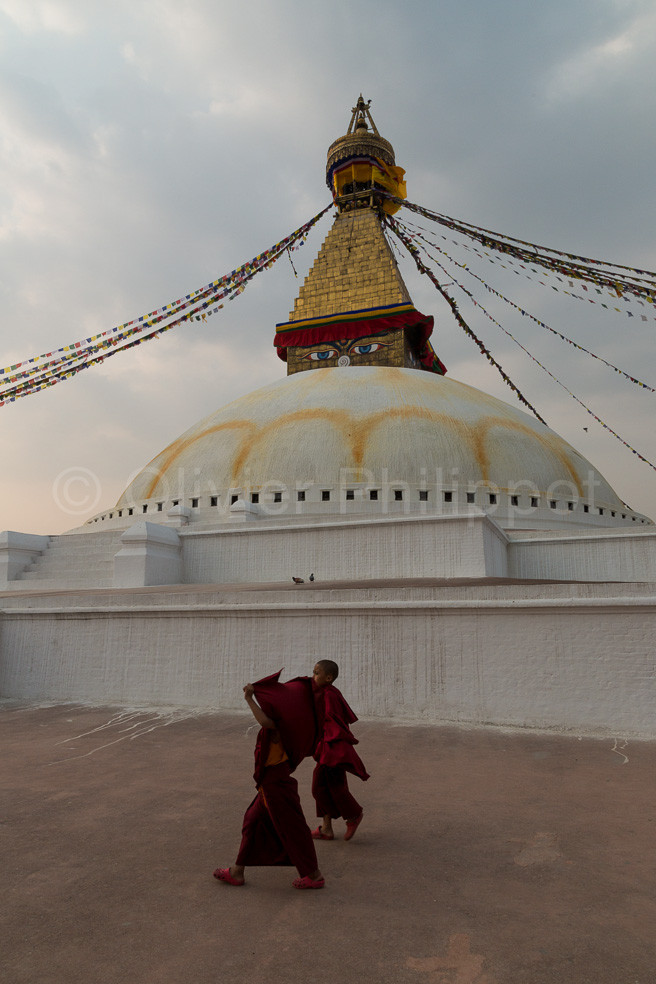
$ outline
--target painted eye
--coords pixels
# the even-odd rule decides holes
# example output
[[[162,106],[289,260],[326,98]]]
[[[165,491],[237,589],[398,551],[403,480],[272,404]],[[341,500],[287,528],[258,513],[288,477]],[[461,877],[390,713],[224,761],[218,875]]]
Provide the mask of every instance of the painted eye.
[[[314,361],[325,361],[329,359],[333,358],[337,355],[337,351],[333,349],[328,350],[311,352],[304,358]]]
[[[374,353],[384,346],[380,343],[370,343],[368,344],[356,345],[351,350],[352,353],[356,355],[364,355]]]

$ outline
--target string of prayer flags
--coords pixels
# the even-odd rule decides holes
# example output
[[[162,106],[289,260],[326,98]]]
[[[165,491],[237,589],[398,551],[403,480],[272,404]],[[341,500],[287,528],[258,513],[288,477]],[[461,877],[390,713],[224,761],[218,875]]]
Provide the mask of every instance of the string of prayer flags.
[[[469,337],[474,341],[490,363],[495,366],[506,383],[512,390],[518,398],[536,417],[542,423],[546,426],[546,422],[515,385],[489,351],[484,344],[476,335],[463,318],[455,302],[439,282],[431,270],[422,262],[418,249],[404,233],[397,222],[391,216],[385,215],[385,221],[388,226],[397,236],[411,255],[420,273],[427,275],[438,291],[448,303],[457,322]]]
[[[656,296],[656,273],[607,261],[598,260],[541,246],[451,218],[402,199],[397,199],[400,205],[471,239],[490,249],[512,256],[518,260],[560,273],[569,278],[583,280],[611,290],[618,299],[628,294],[653,304]]]
[[[656,389],[638,379],[553,328],[516,304],[502,293],[496,290],[481,277],[464,264],[460,263],[435,243],[420,233],[416,232],[414,238],[438,251],[448,261],[474,278],[492,294],[502,300],[521,314],[575,348],[601,362],[636,385],[651,392],[656,392]],[[479,307],[497,326],[522,347],[520,343],[474,299],[472,294],[454,279],[455,284],[471,298],[474,305]],[[411,237],[413,232],[397,219],[397,223]],[[436,259],[432,259],[448,276],[453,276]],[[428,258],[432,258],[425,246],[421,246]]]
[[[282,240],[229,273],[194,291],[164,305],[146,314],[101,333],[0,369],[0,407],[71,377],[85,368],[102,363],[104,359],[156,337],[186,321],[203,321],[223,308],[222,299],[231,300],[242,294],[248,283],[256,274],[271,267],[282,254],[299,248],[305,242],[308,232],[332,206],[328,206]]]
[[[485,249],[480,249],[472,242],[458,241],[440,233],[442,241],[456,246],[474,254],[481,259],[486,259],[492,264],[498,264],[504,269],[512,269],[516,275],[522,275],[530,281],[534,282],[580,301],[602,306],[607,311],[613,310],[622,314],[622,309],[614,305],[610,306],[589,296],[585,297],[563,287],[558,287],[541,279],[534,281],[529,272],[545,278],[554,277],[559,283],[574,287],[573,281],[564,279],[555,271],[545,268],[538,270],[528,266],[518,260],[508,258],[506,254],[498,255]],[[623,294],[621,298],[625,305],[624,312],[630,318],[634,317],[634,312],[628,309],[628,305],[634,301],[642,307],[646,306],[645,301]],[[595,285],[594,290],[599,297],[603,294],[618,299],[616,290],[601,289]],[[411,237],[428,231],[421,226],[407,221],[406,226],[412,230],[421,230],[421,232],[408,232]],[[643,314],[640,317],[643,322],[650,320],[656,321],[656,317],[650,318]],[[589,287],[583,282],[580,288],[589,295]],[[434,247],[439,249],[433,240],[428,240]]]

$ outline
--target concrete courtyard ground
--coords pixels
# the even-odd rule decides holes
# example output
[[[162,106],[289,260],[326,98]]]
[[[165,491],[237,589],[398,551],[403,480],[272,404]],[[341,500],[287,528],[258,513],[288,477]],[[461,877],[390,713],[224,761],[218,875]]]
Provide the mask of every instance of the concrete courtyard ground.
[[[242,984],[334,984],[652,984],[656,977],[656,801],[656,743],[483,730],[358,723],[359,750],[373,776],[367,784],[351,783],[366,812],[355,839],[317,844],[327,888],[301,893],[291,888],[294,868],[249,869],[245,888],[232,888],[213,880],[212,869],[235,860],[243,812],[253,795],[252,754],[255,732],[250,715],[144,711],[64,705],[45,707],[0,701],[0,852],[2,884],[0,977],[4,984]],[[306,817],[314,824],[310,786],[311,762],[297,771]]]

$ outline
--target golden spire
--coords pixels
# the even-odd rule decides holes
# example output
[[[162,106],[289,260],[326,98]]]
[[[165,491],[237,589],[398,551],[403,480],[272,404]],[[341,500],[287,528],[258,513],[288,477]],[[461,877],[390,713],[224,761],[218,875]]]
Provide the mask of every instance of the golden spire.
[[[404,170],[395,166],[394,150],[390,142],[381,137],[370,111],[371,100],[365,101],[361,93],[353,109],[347,133],[333,142],[328,149],[326,173],[326,180],[340,212],[363,207],[382,207],[389,211],[396,211],[397,206],[387,202],[381,196],[375,194],[376,188],[384,189],[399,197],[405,197]]]
[[[404,170],[396,167],[393,146],[380,135],[370,112],[370,103],[360,95],[352,113],[347,133],[332,143],[327,156],[327,181],[339,211],[290,313],[289,322],[277,325],[275,341],[279,356],[287,362],[288,374],[309,370],[357,365],[426,369],[443,373],[444,367],[437,360],[428,340],[434,320],[419,313],[413,304],[384,233],[383,212],[394,212],[401,206],[388,197],[405,198]]]

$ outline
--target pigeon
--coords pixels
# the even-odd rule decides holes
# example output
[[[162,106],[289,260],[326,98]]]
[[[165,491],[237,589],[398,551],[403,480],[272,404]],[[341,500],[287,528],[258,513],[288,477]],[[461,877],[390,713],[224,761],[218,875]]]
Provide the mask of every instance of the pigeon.
[[[311,573],[309,577],[310,582],[311,581],[314,581],[315,579],[314,573]]]
[[[304,583],[304,579],[302,578],[296,577],[292,577],[292,581],[296,584]]]

